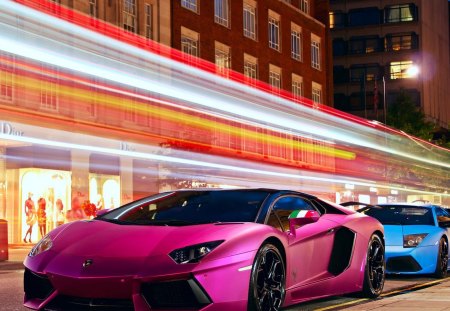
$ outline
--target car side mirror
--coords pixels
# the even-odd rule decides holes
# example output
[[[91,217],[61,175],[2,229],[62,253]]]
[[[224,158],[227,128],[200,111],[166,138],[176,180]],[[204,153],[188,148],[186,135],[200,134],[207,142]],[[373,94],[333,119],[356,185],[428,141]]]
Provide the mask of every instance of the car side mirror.
[[[98,211],[97,210],[96,215],[97,217],[101,216],[105,214],[111,210],[109,209],[102,209]]]
[[[291,233],[295,234],[295,231],[296,227],[311,223],[317,222],[320,218],[320,214],[316,211],[312,210],[294,210],[289,216],[289,228]]]

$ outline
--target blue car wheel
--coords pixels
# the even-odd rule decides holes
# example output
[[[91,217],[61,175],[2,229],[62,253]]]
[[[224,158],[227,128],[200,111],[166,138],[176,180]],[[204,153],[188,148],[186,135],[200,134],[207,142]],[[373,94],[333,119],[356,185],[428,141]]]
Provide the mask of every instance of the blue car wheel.
[[[440,240],[439,245],[439,249],[437,259],[436,269],[434,275],[437,278],[443,278],[447,276],[448,262],[448,242],[442,237]]]

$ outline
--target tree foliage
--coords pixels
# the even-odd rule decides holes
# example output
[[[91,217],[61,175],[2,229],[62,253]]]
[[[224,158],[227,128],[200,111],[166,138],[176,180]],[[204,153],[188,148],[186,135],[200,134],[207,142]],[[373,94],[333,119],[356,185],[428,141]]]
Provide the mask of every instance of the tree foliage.
[[[432,139],[435,126],[432,122],[427,121],[423,112],[419,107],[417,107],[409,95],[403,90],[401,90],[394,103],[388,107],[387,121],[387,125],[403,131],[409,134],[426,140],[430,140]]]

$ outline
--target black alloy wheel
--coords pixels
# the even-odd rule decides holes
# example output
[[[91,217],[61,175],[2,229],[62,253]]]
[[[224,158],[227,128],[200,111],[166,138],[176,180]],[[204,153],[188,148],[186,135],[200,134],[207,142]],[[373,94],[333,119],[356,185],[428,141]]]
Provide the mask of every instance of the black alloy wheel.
[[[283,304],[285,293],[285,266],[282,257],[278,248],[271,244],[264,244],[259,250],[256,256],[252,269],[250,283],[248,305],[248,310],[255,311],[278,311]]]
[[[448,264],[448,243],[443,236],[440,240],[439,245],[439,249],[437,259],[436,269],[434,275],[437,278],[444,278],[447,276]]]
[[[364,280],[363,289],[362,293],[364,297],[370,298],[374,298],[378,297],[381,293],[383,289],[385,280],[385,249],[383,243],[381,239],[378,235],[374,234],[371,238],[369,244],[367,252],[367,257]]]

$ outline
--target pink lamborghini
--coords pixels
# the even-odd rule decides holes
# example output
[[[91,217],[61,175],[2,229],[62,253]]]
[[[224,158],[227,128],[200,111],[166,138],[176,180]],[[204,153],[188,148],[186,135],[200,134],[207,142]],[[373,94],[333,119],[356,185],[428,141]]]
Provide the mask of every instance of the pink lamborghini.
[[[43,238],[31,251],[24,262],[24,306],[38,310],[213,310],[233,311],[246,310],[270,311],[301,302],[326,296],[357,292],[367,297],[377,297],[382,291],[385,279],[384,238],[382,225],[375,219],[304,193],[265,189],[242,189],[238,190],[188,190],[163,193],[141,199],[105,213],[92,220],[74,222],[60,226]]]

